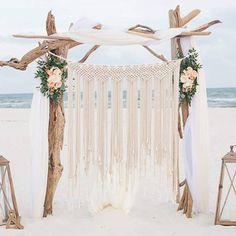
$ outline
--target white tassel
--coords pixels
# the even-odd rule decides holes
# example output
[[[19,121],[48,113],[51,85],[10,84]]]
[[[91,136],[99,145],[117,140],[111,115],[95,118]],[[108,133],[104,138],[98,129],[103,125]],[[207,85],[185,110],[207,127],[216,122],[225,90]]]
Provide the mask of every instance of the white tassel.
[[[113,169],[116,168],[120,169],[120,167],[123,155],[123,149],[122,145],[123,139],[122,112],[122,97],[121,80],[115,79],[112,83],[112,113],[111,118],[112,116],[111,127],[111,154],[110,169],[110,173],[112,176]],[[116,170],[116,174],[117,176],[120,171],[121,170]],[[118,177],[117,179],[117,180],[121,177]]]
[[[161,189],[167,198],[174,197],[178,190],[178,133],[177,129],[178,115],[178,84],[179,74],[177,62],[170,62],[166,65],[114,67],[103,66],[77,65],[69,66],[68,91],[68,140],[69,180],[74,179],[70,184],[78,184],[80,165],[85,167],[86,174],[90,180],[90,206],[93,211],[98,211],[108,204],[118,207],[120,206],[127,210],[131,207],[137,183],[139,178],[143,172],[152,173],[156,170],[161,182]],[[78,72],[75,90],[75,109],[73,107],[73,69]],[[127,86],[127,108],[123,109],[122,96],[125,82]],[[108,108],[108,88],[111,88],[111,109]],[[138,89],[140,89],[140,110],[138,106]],[[83,91],[83,102],[80,101],[80,91]],[[172,84],[172,75],[174,71],[174,81]],[[126,118],[127,127],[123,125]],[[81,153],[84,159],[79,158]],[[154,90],[154,102],[152,95]],[[124,110],[127,115],[123,116]],[[95,101],[95,91],[97,96]]]
[[[106,91],[107,93],[106,86],[106,81],[102,80],[98,80],[97,100],[98,108],[97,106],[98,112],[97,111],[98,129],[98,140],[97,138],[98,146],[97,144],[98,152],[98,165],[100,172],[100,177],[103,183],[104,180],[105,170],[105,162],[104,164],[106,153],[106,132],[107,118],[106,113],[107,115],[107,111],[106,96],[107,96]]]
[[[141,157],[144,157],[141,160],[141,165],[144,166],[144,175],[146,175],[146,171],[148,162],[148,156],[150,155],[151,147],[151,111],[151,95],[152,97],[151,84],[150,79],[146,78],[142,78],[141,80],[141,84],[140,93],[141,91],[140,98],[141,103],[140,114],[140,130],[141,128],[140,137],[140,143],[141,147],[140,148],[141,153]]]
[[[83,134],[84,132],[83,141],[83,146],[85,166],[85,172],[88,176],[90,169],[90,168],[95,159],[94,152],[94,111],[95,107],[94,102],[94,80],[92,79],[84,79],[83,77],[83,90],[84,88],[83,97]]]
[[[80,84],[80,78],[77,74],[76,76],[75,87],[75,117],[76,131],[75,140],[76,144],[75,157],[75,184],[75,188],[77,191],[77,196],[80,202],[79,193],[80,195],[80,165],[81,147],[80,148],[81,142],[80,138],[81,130],[81,126],[80,122],[81,118],[81,103]]]
[[[128,84],[128,97],[127,104],[128,102],[127,112],[128,116],[127,133],[127,153],[126,174],[126,184],[128,190],[130,186],[134,186],[136,178],[135,169],[137,169],[138,165],[137,166],[138,156],[138,142],[137,137],[138,139],[137,132],[137,80],[132,78],[131,78],[127,80]]]
[[[154,142],[154,148],[155,163],[158,165],[160,165],[161,161],[161,134],[160,136],[161,128],[161,94],[160,81],[161,80],[156,78],[154,81],[154,94],[155,98],[154,105]]]

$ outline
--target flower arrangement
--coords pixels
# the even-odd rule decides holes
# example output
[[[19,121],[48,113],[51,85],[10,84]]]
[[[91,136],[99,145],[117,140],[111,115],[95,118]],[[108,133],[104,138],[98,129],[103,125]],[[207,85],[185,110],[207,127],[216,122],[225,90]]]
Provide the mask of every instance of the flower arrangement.
[[[189,50],[187,57],[184,58],[183,54],[179,52],[178,53],[178,58],[183,58],[183,59],[180,66],[180,70],[179,91],[179,98],[181,104],[185,99],[186,99],[189,105],[191,105],[191,101],[197,90],[198,83],[197,80],[199,69],[203,67],[202,66],[198,61],[198,54],[194,48],[193,48]]]
[[[35,78],[40,78],[41,80],[40,87],[40,91],[46,96],[52,100],[56,102],[57,102],[59,98],[63,93],[66,90],[65,83],[67,76],[67,67],[66,69],[67,64],[66,61],[49,54],[47,54],[45,59],[40,58],[37,62],[38,66],[37,65],[37,70],[35,76]]]

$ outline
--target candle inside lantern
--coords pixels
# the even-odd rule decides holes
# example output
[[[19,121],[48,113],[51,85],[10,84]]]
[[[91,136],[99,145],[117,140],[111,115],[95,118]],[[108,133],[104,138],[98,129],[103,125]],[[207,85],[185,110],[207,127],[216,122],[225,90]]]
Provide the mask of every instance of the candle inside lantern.
[[[0,225],[3,225],[3,218],[2,218],[2,215],[0,214]],[[0,212],[1,213],[1,212]]]
[[[0,200],[0,226],[3,225],[3,217],[4,213],[3,215],[3,210],[1,202],[1,197]]]
[[[236,221],[236,210],[230,210],[229,212],[230,220],[232,221]]]

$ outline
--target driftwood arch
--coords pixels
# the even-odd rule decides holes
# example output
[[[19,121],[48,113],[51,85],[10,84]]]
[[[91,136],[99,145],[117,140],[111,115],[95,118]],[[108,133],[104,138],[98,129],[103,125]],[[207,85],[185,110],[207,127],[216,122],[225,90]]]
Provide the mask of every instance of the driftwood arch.
[[[50,100],[50,111],[48,135],[49,151],[48,173],[47,188],[45,199],[43,216],[45,217],[53,212],[53,199],[59,181],[63,171],[60,159],[60,154],[63,144],[65,121],[63,99],[63,93],[59,99],[58,104]],[[20,60],[16,58],[12,58],[8,61],[0,61],[0,66],[2,67],[6,66],[21,70],[26,70],[28,65],[44,54],[50,51],[55,54],[64,58],[66,58],[69,50],[74,47],[81,45],[81,43],[69,39],[53,37],[49,35],[57,33],[55,19],[50,10],[47,16],[46,25],[47,36],[38,36],[14,35],[14,37],[27,38],[36,38],[45,39],[45,41],[41,42],[38,46],[25,54]],[[171,59],[175,59],[177,50],[181,50],[180,41],[180,37],[193,36],[205,36],[210,35],[211,32],[205,30],[214,24],[221,23],[218,19],[197,27],[190,31],[182,33],[171,40]],[[201,12],[197,9],[192,11],[184,17],[181,16],[179,5],[173,10],[169,10],[169,23],[171,28],[184,27]],[[175,201],[180,203],[179,208],[181,210],[183,209],[187,217],[191,217],[192,213],[192,200],[190,192],[185,181],[179,184],[179,187],[186,185],[181,200],[180,199],[180,190]],[[151,28],[140,25],[135,26],[130,28],[128,32],[133,34],[153,38],[153,31]],[[182,136],[182,128],[184,126],[188,116],[189,107],[187,102],[180,105],[179,126],[179,132],[181,138]],[[92,53],[99,48],[99,45],[95,45],[78,61],[81,63],[85,62]],[[163,61],[168,61],[163,55],[160,55],[147,46],[142,46],[154,56]],[[101,29],[102,25],[100,24],[94,26],[94,29]]]

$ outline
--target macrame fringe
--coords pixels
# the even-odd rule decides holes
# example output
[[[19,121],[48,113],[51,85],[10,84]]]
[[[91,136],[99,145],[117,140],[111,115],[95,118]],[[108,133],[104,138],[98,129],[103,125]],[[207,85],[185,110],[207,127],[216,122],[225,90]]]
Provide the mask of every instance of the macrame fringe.
[[[68,109],[69,113],[68,126],[68,143],[69,167],[70,191],[72,195],[78,192],[73,187],[78,187],[82,168],[89,180],[88,185],[88,199],[91,211],[98,211],[109,205],[121,208],[128,211],[132,205],[137,185],[141,178],[157,173],[160,179],[161,185],[160,191],[164,193],[166,199],[173,199],[172,196],[176,194],[177,184],[177,169],[176,161],[178,156],[177,149],[178,136],[177,131],[178,111],[178,73],[175,72],[179,66],[179,60],[159,65],[128,66],[124,67],[95,66],[76,64],[69,64],[68,93]],[[126,107],[123,106],[123,93],[127,91]]]

